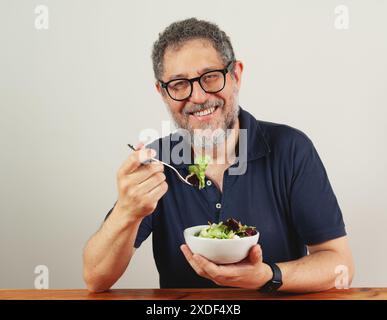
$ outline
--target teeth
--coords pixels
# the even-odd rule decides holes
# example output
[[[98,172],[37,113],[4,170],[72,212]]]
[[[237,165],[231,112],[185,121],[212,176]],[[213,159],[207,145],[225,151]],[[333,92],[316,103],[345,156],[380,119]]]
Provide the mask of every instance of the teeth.
[[[196,116],[203,116],[211,114],[215,111],[215,107],[210,107],[212,108],[209,108],[205,110],[198,112],[192,113]]]

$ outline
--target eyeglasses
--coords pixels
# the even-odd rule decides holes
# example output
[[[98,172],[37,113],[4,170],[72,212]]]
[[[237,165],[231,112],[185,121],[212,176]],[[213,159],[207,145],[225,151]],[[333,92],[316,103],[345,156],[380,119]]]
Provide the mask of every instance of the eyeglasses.
[[[173,100],[178,101],[182,101],[188,99],[192,95],[193,89],[193,84],[196,80],[202,89],[207,93],[216,93],[221,91],[225,87],[226,81],[226,74],[230,71],[233,61],[230,61],[224,69],[213,70],[206,72],[200,76],[195,78],[190,79],[180,78],[171,80],[167,82],[159,81],[162,88],[166,89],[167,93]]]

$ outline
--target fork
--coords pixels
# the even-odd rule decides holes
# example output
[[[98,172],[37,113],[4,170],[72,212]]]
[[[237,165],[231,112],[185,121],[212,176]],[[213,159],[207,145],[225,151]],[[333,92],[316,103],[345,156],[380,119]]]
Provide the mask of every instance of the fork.
[[[177,175],[180,180],[185,183],[191,186],[195,186],[187,180],[191,175],[190,175],[185,178],[178,172],[176,168],[175,168],[169,164],[162,161],[153,157],[143,163],[145,164],[153,161],[158,162],[172,169]],[[138,151],[133,145],[129,144],[128,143],[129,148],[130,148],[134,151]]]

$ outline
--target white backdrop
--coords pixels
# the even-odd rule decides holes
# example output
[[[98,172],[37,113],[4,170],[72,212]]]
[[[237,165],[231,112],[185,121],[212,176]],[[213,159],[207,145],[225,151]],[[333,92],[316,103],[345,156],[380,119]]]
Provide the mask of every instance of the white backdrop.
[[[125,143],[137,141],[139,132],[145,128],[153,128],[161,132],[161,121],[170,117],[155,90],[150,57],[151,48],[159,33],[171,22],[193,16],[215,22],[230,35],[238,59],[246,63],[240,99],[241,105],[261,120],[288,124],[305,132],[313,141],[324,163],[345,218],[357,269],[353,286],[387,286],[387,255],[384,246],[387,241],[386,167],[387,89],[387,1],[324,0],[272,1],[212,1],[198,0],[182,5],[182,1],[68,0],[0,0],[0,197],[0,288],[34,288],[34,267],[45,264],[49,270],[49,288],[83,288],[81,252],[87,240],[99,227],[105,215],[116,199],[115,174],[129,152]],[[136,253],[129,268],[116,287],[158,287],[158,275],[153,260],[150,237]],[[48,29],[35,29],[36,5],[45,4],[49,11]],[[338,5],[344,5],[349,14],[348,29],[340,29],[340,13],[334,13]]]

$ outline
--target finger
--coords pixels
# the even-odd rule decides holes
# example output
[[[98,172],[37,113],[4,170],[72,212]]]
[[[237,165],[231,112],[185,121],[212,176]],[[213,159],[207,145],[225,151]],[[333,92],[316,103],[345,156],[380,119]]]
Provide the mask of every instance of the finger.
[[[131,154],[129,156],[124,162],[120,168],[118,172],[118,176],[121,177],[134,171],[139,167],[140,167],[143,162],[150,159],[156,155],[156,150],[144,148],[137,151],[135,151]]]
[[[240,274],[240,269],[238,268],[238,264],[222,265],[218,265],[210,261],[199,255],[194,255],[194,258],[199,266],[201,268],[214,280],[220,280],[231,279],[239,276]]]
[[[168,188],[168,184],[164,181],[157,186],[149,192],[147,193],[145,197],[149,197],[147,198],[151,200],[157,201],[167,192]]]
[[[193,254],[189,247],[187,246],[189,245],[183,244],[180,247],[180,248],[187,259],[188,260],[192,259]]]
[[[130,179],[132,184],[135,185],[140,184],[148,179],[152,176],[157,173],[163,172],[164,171],[164,167],[162,164],[158,163],[149,163],[151,164],[142,166],[135,171],[130,174]]]
[[[151,163],[151,158],[154,158],[157,154],[157,153],[154,149],[148,148],[142,147],[144,148],[139,149],[138,152],[139,161],[143,164],[146,164]],[[150,153],[149,155],[149,151],[150,149]]]
[[[146,148],[145,147],[145,143],[143,142],[139,142],[134,149],[136,150],[134,151],[139,151],[140,158],[140,162],[143,163],[147,163],[149,162],[149,158],[147,156],[144,152]],[[156,154],[153,155],[153,156],[154,157]]]
[[[185,255],[187,260],[196,273],[200,276],[204,278],[211,280],[211,277],[201,269],[193,258],[193,256],[192,255],[190,259],[185,253]]]
[[[262,251],[260,245],[255,245],[250,249],[249,254],[249,259],[252,264],[258,264],[262,262]]]
[[[237,280],[237,278],[234,271],[228,268],[228,266],[219,266],[203,257],[194,253],[193,258],[194,263],[196,263],[197,267],[201,269],[204,273],[208,275],[209,279],[218,285],[223,286],[233,286],[235,281],[239,280],[239,276]]]
[[[193,257],[193,254],[187,245],[182,245],[180,247],[186,259],[191,266],[198,275],[205,278],[210,279],[210,276],[203,271],[198,265]]]
[[[220,276],[219,270],[219,266],[212,262],[199,255],[195,254],[194,256],[193,254],[193,259],[198,266],[199,267],[205,271],[211,278],[215,278],[219,276]]]
[[[144,194],[145,194],[151,191],[158,186],[167,179],[164,173],[162,172],[158,172],[156,173],[155,173],[148,178],[142,182],[137,186],[138,190],[139,193]]]
[[[135,147],[136,150],[143,149],[143,147],[146,145],[142,142],[139,142]]]

